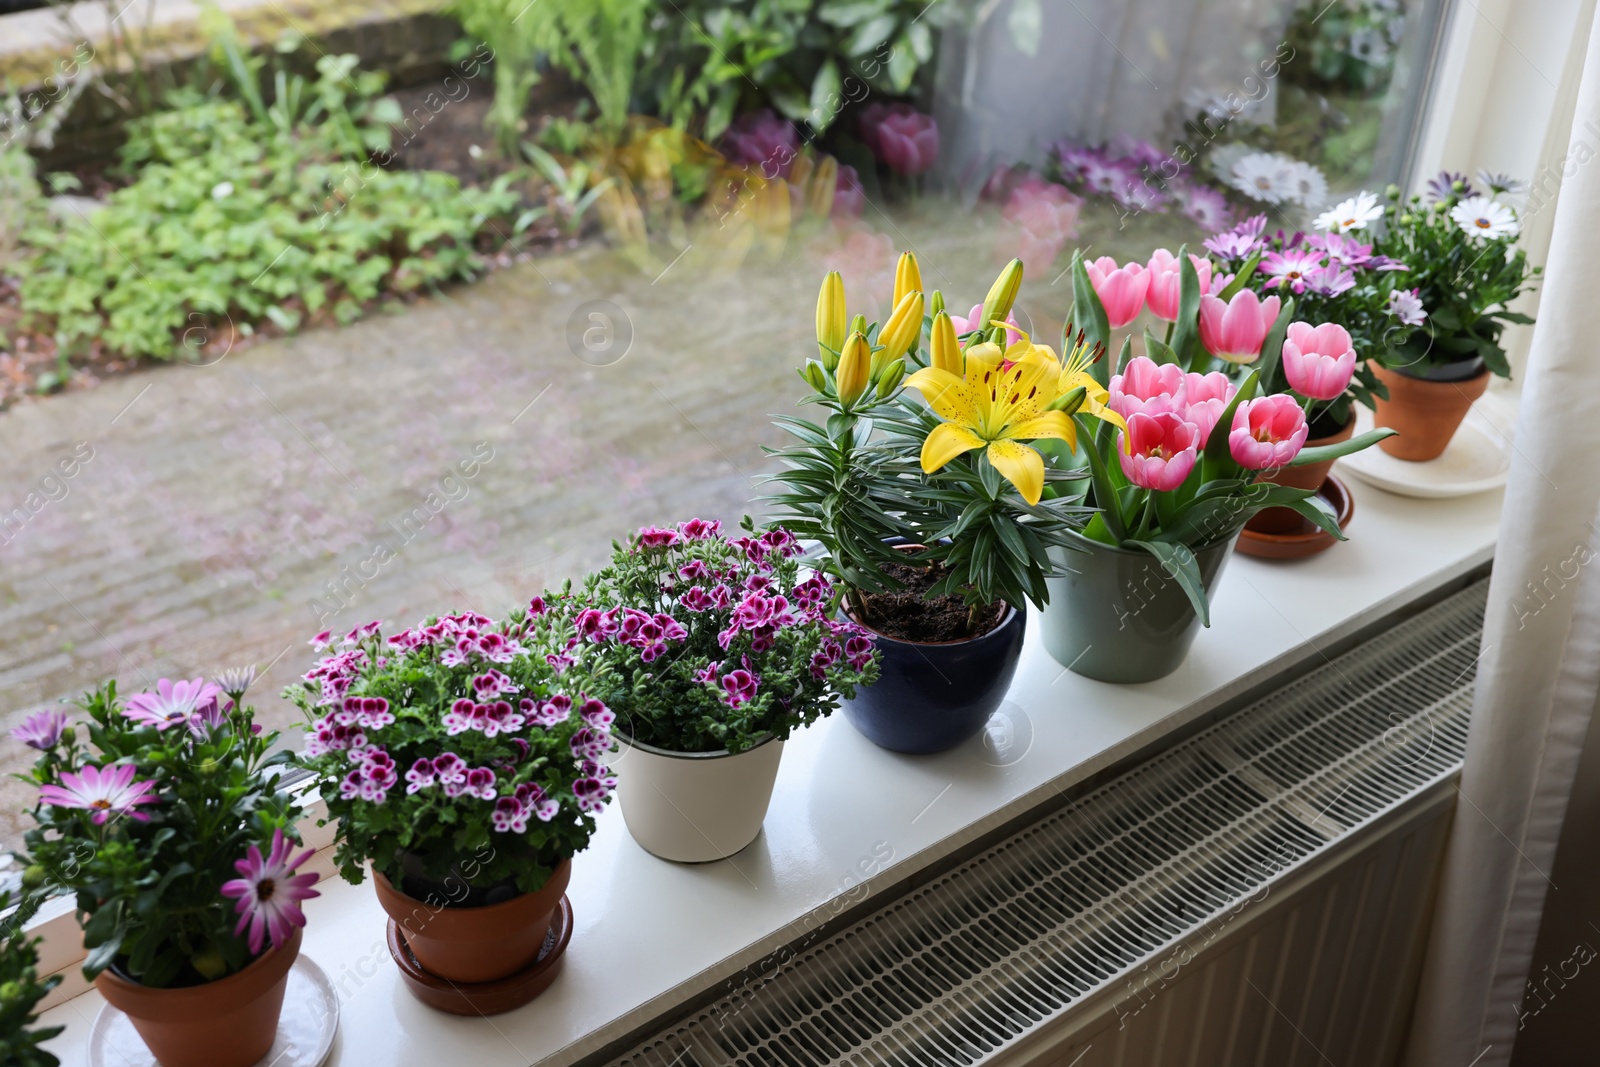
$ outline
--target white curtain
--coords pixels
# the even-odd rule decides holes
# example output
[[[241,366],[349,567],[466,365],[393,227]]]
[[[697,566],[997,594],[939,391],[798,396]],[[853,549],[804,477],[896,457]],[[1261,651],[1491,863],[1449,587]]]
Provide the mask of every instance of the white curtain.
[[[1600,167],[1593,160],[1600,121],[1600,25],[1590,36],[1571,139],[1574,157],[1586,161],[1561,186],[1538,324],[1534,333],[1489,599],[1471,733],[1406,1062],[1409,1067],[1503,1067],[1510,1062],[1528,972],[1576,770],[1600,693],[1600,470],[1593,457],[1600,451],[1600,301],[1595,301],[1593,267],[1600,255]]]

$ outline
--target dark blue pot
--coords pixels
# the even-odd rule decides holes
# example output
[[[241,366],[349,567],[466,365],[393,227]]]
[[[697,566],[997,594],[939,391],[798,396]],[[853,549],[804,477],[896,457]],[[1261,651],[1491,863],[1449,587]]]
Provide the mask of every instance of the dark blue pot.
[[[858,688],[856,698],[843,703],[842,714],[861,734],[880,747],[901,753],[924,754],[951,749],[979,733],[1004,699],[1016,669],[1024,641],[1027,613],[1011,607],[1000,626],[975,639],[950,642],[924,643],[899,640],[868,631],[881,655],[879,679],[870,686]]]

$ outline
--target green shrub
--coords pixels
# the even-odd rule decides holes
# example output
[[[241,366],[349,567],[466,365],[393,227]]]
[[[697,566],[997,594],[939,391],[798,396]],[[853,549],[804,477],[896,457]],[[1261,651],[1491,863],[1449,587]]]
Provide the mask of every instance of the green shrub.
[[[269,321],[285,331],[297,330],[308,317],[326,315],[341,323],[353,321],[372,301],[473,275],[481,266],[473,241],[488,219],[511,212],[518,201],[507,180],[468,195],[445,173],[383,170],[387,131],[374,98],[382,82],[365,76],[352,84],[353,57],[323,57],[314,83],[281,82],[270,109],[207,98],[191,91],[174,94],[175,107],[133,124],[122,164],[138,176],[90,217],[27,235],[34,252],[22,266],[21,303],[36,325],[51,329],[65,347],[96,338],[120,354],[168,359]]]

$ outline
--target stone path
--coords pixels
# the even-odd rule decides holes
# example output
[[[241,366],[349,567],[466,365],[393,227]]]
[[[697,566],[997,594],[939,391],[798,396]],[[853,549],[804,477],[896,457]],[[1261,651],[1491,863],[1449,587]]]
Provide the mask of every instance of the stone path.
[[[864,275],[886,299],[896,250],[911,242],[923,256],[926,285],[945,289],[959,314],[981,297],[995,271],[995,234],[959,209],[875,223],[888,236],[854,241],[849,252],[791,248],[779,263],[730,270],[693,251],[656,279],[599,248],[518,266],[394,316],[250,347],[208,367],[169,366],[0,414],[0,728],[9,729],[29,711],[115,675],[125,691],[250,662],[269,669],[252,694],[267,723],[286,727],[295,714],[276,694],[308,667],[310,635],[379,618],[403,622],[467,606],[493,615],[604,560],[612,540],[643,524],[703,515],[734,522],[750,508],[766,464],[759,447],[781,441],[767,415],[790,408],[801,388],[793,370],[812,348],[813,302],[825,259],[847,259],[852,311],[883,314],[861,301]],[[1070,300],[1068,284],[1030,278],[1023,296],[1044,337],[1054,340]],[[588,304],[608,300],[634,335],[626,352],[584,349]],[[30,788],[9,778],[0,785],[0,848],[14,844]],[[29,751],[0,737],[0,771],[24,770]],[[1149,239],[1122,235],[1129,248],[1149,249]],[[1094,252],[1117,252],[1108,238]]]

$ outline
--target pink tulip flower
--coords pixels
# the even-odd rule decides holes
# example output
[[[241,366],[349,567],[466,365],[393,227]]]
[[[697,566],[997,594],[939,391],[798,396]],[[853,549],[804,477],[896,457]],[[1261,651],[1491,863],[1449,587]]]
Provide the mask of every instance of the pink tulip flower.
[[[1165,412],[1182,414],[1185,402],[1184,390],[1185,376],[1181,367],[1175,364],[1158,364],[1147,356],[1139,356],[1130,360],[1124,372],[1112,377],[1109,384],[1109,406],[1126,419],[1137,413],[1153,415]]]
[[[929,170],[937,160],[940,149],[939,130],[933,116],[918,112],[908,104],[898,103],[886,106],[876,102],[862,109],[859,122],[861,137],[877,159],[902,176],[915,175]]]
[[[1230,452],[1235,461],[1247,469],[1256,470],[1274,469],[1286,466],[1302,449],[1309,429],[1304,413],[1292,397],[1287,394],[1273,394],[1240,404],[1236,410],[1229,438]]]
[[[1249,363],[1257,359],[1266,336],[1278,314],[1280,305],[1279,296],[1270,296],[1263,301],[1250,289],[1240,289],[1227,304],[1219,298],[1208,294],[1201,298],[1200,317],[1200,336],[1202,344],[1210,353],[1228,362]]]
[[[1290,386],[1303,396],[1317,400],[1331,400],[1343,394],[1353,376],[1356,359],[1350,334],[1338,323],[1326,323],[1313,327],[1309,323],[1297,321],[1289,325],[1282,351],[1283,367]]]
[[[1202,445],[1209,440],[1211,434],[1227,405],[1233,398],[1237,390],[1227,376],[1219,371],[1207,374],[1191,373],[1186,376],[1184,385],[1185,419],[1199,428]]]
[[[1150,277],[1147,298],[1148,307],[1154,316],[1171,323],[1178,319],[1181,287],[1181,262],[1165,248],[1155,251],[1148,263],[1147,270]],[[1191,254],[1189,257],[1199,277],[1199,292],[1204,295],[1210,291],[1212,264],[1207,260]]]
[[[1085,262],[1096,295],[1106,307],[1106,317],[1112,330],[1118,330],[1132,322],[1144,308],[1144,296],[1150,289],[1150,272],[1132,261],[1125,267],[1117,267],[1117,261],[1107,256]]]
[[[1098,260],[1086,262],[1087,273],[1099,299],[1106,311],[1111,328],[1121,328],[1134,320],[1143,309],[1150,279],[1149,272],[1140,264],[1132,263],[1119,267],[1112,257],[1102,257]]]
[[[1120,447],[1117,453],[1124,473],[1132,483],[1146,489],[1168,491],[1179,488],[1196,464],[1200,439],[1198,428],[1170,411],[1154,415],[1135,413],[1128,421],[1127,439],[1132,449]]]

